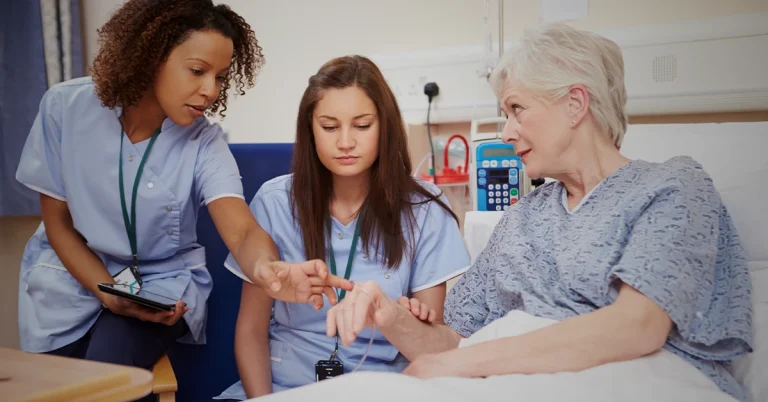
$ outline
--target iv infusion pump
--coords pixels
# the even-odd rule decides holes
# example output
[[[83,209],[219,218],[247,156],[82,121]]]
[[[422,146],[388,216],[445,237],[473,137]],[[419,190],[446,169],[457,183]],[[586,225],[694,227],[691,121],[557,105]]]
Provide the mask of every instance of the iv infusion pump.
[[[479,132],[480,126],[495,124],[504,124],[507,120],[501,116],[493,118],[479,119],[471,121],[470,146],[470,193],[472,200],[473,210],[482,211],[504,211],[519,201],[522,196],[531,191],[531,181],[525,173],[524,167],[512,144],[505,144],[501,139],[502,134],[499,130],[492,132]]]

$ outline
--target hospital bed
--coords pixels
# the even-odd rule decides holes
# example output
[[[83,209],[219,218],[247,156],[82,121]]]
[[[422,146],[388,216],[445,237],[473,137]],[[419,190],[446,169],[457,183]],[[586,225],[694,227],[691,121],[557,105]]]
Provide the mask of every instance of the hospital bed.
[[[720,192],[734,220],[749,255],[753,281],[755,352],[735,363],[736,376],[749,388],[755,402],[768,402],[768,286],[768,214],[763,207],[768,199],[768,158],[764,155],[768,146],[768,123],[730,123],[726,124],[698,125],[631,126],[622,149],[628,157],[660,161],[675,155],[687,154],[701,162]],[[205,210],[201,210],[198,226],[198,241],[206,246],[209,265],[215,284],[209,305],[208,346],[178,344],[169,354],[179,383],[177,401],[209,400],[238,379],[232,344],[240,294],[241,281],[220,267],[226,255],[226,250]],[[288,171],[293,144],[233,144],[231,148],[243,174],[246,198],[250,200],[263,182]],[[466,217],[464,231],[466,242],[473,260],[482,251],[501,213],[491,212],[469,212]],[[433,395],[441,391],[462,381],[453,381],[433,388]],[[341,402],[340,395],[335,393],[332,400]],[[310,395],[307,400],[317,400],[316,396]],[[359,402],[361,395],[355,395],[354,400]],[[616,400],[607,394],[605,400]],[[511,395],[506,400],[518,400]],[[723,150],[734,151],[727,155]]]
[[[768,122],[743,123],[667,125],[634,125],[628,129],[621,151],[629,158],[660,162],[677,155],[688,155],[700,162],[711,177],[734,221],[742,242],[748,253],[753,285],[753,301],[754,353],[738,360],[734,366],[735,375],[750,391],[755,402],[768,402],[768,212],[765,207],[768,203]],[[485,212],[471,211],[465,216],[464,237],[473,261],[483,249],[503,212]]]
[[[720,391],[712,381],[691,365],[669,351],[663,350],[641,358],[605,364],[577,372],[524,375],[502,375],[483,378],[438,378],[423,380],[392,373],[353,373],[293,390],[281,392],[262,399],[266,402],[331,399],[337,402],[357,402],[361,400],[379,402],[437,400],[442,402],[485,401],[520,401],[533,402],[556,401],[619,401],[623,402],[734,401],[731,397]],[[768,198],[768,159],[763,155],[768,147],[768,122],[693,125],[633,126],[629,130],[622,150],[629,158],[662,161],[676,155],[689,155],[699,161],[710,175],[734,221],[748,255],[748,263],[753,281],[754,323],[754,352],[735,361],[732,369],[737,379],[745,385],[754,402],[768,402],[768,241],[768,215],[763,208]],[[532,331],[556,322],[514,311],[490,324],[460,343],[460,347]],[[487,243],[502,213],[468,213],[465,222],[465,235],[472,258],[476,259]]]

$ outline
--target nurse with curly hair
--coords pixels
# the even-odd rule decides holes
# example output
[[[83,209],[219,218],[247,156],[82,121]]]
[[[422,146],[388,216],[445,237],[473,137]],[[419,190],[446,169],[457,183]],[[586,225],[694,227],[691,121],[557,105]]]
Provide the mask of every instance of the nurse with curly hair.
[[[215,5],[209,0],[130,0],[126,2],[99,31],[101,48],[93,64],[93,76],[75,79],[51,87],[41,99],[39,112],[28,137],[17,172],[17,180],[40,193],[42,223],[27,244],[21,266],[19,304],[21,346],[23,350],[150,368],[176,340],[200,344],[205,342],[206,302],[213,286],[202,246],[196,243],[196,222],[199,206],[206,205],[223,240],[246,276],[276,299],[322,306],[324,293],[335,304],[334,286],[351,290],[351,283],[329,274],[324,264],[316,261],[290,264],[279,261],[274,241],[257,223],[245,202],[238,168],[219,127],[204,116],[225,115],[230,88],[241,94],[251,85],[263,63],[262,51],[249,25],[226,5]],[[154,310],[98,290],[98,283],[117,283],[132,285],[131,289],[160,294],[178,301],[173,311]]]

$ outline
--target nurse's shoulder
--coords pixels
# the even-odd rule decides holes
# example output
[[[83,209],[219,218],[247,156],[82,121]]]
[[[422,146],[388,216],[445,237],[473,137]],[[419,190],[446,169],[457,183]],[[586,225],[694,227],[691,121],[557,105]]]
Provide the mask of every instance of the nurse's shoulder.
[[[97,110],[103,107],[95,91],[94,85],[90,76],[76,78],[55,84],[46,90],[40,101],[37,119],[42,123],[46,123],[54,126],[46,128],[50,133],[56,132],[60,135],[60,130],[72,122],[76,122],[83,116],[93,115]]]
[[[444,191],[438,186],[432,183],[416,178],[416,183],[442,203],[444,206],[435,200],[423,194],[414,191],[410,196],[416,225],[415,232],[417,242],[427,233],[458,229],[458,222],[449,200]]]
[[[106,109],[101,103],[96,92],[92,77],[86,76],[72,79],[52,85],[45,93],[41,101],[42,106],[47,106],[53,108],[62,113],[61,118],[70,118],[77,117],[77,112],[84,113],[93,113],[95,108],[101,108]],[[48,110],[52,112],[55,110]]]
[[[279,211],[290,212],[290,196],[293,174],[284,174],[276,177],[264,182],[250,202],[249,207],[253,213],[264,211],[270,213],[275,213]]]
[[[427,214],[431,214],[439,209],[447,213],[437,202],[423,194],[413,192],[410,197],[413,207],[414,214],[420,221],[419,217]],[[443,202],[446,206],[451,207],[450,203],[444,191],[438,186],[433,183],[423,180],[419,178],[415,178],[416,183],[425,190],[438,199]]]

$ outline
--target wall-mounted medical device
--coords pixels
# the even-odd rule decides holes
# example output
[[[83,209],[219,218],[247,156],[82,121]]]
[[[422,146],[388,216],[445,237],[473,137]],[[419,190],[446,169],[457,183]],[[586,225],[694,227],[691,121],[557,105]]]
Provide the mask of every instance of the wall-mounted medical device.
[[[470,141],[471,146],[470,155],[470,187],[473,209],[479,211],[503,211],[518,202],[520,198],[531,190],[531,184],[520,159],[515,153],[514,145],[502,143],[500,129],[492,132],[479,132],[480,127],[493,124],[505,124],[506,118],[502,117],[492,118],[473,120],[471,124]]]

